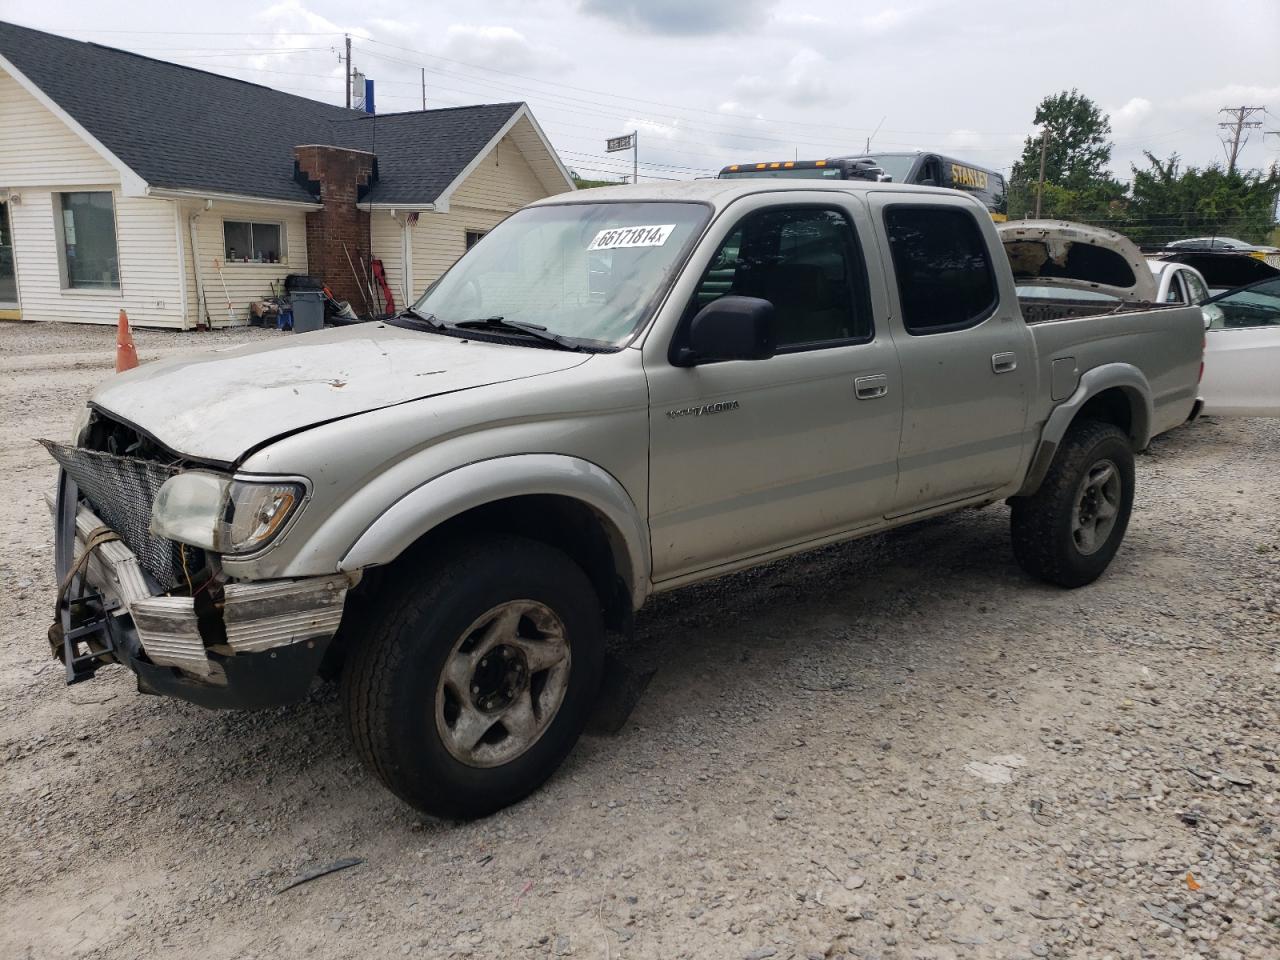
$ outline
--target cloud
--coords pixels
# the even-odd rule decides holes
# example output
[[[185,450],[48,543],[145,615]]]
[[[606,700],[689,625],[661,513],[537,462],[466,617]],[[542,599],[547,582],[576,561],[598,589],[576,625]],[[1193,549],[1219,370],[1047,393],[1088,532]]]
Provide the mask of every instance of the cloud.
[[[558,71],[567,65],[567,58],[552,48],[533,44],[522,33],[508,26],[477,26],[454,24],[447,29],[442,50],[445,57],[468,63],[491,65],[500,70],[517,73]]]
[[[612,20],[624,27],[662,35],[692,36],[736,32],[755,26],[774,4],[775,0],[581,0],[580,8],[583,12]]]
[[[738,100],[751,99],[775,99],[793,107],[808,107],[838,100],[837,89],[832,79],[837,75],[831,63],[821,54],[811,48],[803,48],[794,54],[782,70],[769,76],[755,74],[742,76],[734,83],[734,93]]]
[[[354,36],[367,38],[371,35],[369,29],[362,27],[346,27],[310,9],[299,0],[282,0],[254,15],[258,21],[271,27],[274,32],[270,38],[272,46],[301,46],[298,33],[331,34],[340,39],[340,33],[349,32]]]
[[[967,129],[958,129],[948,132],[943,139],[943,146],[948,150],[958,151],[980,149],[986,147],[986,139],[983,134]]]
[[[1109,111],[1113,135],[1118,138],[1127,138],[1141,130],[1152,117],[1155,107],[1152,101],[1143,97],[1132,97],[1120,107]]]
[[[872,35],[883,35],[892,33],[903,28],[916,19],[917,11],[896,6],[885,8],[871,15],[860,18],[857,22],[862,32]]]

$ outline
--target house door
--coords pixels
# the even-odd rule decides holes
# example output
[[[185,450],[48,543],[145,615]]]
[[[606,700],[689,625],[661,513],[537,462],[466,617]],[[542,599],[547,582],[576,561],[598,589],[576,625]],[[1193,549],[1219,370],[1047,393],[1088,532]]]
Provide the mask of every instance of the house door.
[[[7,201],[0,201],[0,319],[20,319],[16,273],[12,236],[9,220],[9,205]]]

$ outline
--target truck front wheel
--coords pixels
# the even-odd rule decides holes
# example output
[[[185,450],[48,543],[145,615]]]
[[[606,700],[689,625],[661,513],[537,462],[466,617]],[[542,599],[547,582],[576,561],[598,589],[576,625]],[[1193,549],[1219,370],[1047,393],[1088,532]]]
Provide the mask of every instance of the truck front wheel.
[[[603,664],[603,627],[599,601],[584,571],[564,553],[537,541],[503,537],[454,546],[423,569],[405,564],[382,584],[364,640],[352,653],[343,676],[343,697],[353,740],[366,765],[400,798],[429,814],[458,820],[484,816],[524,797],[551,776],[579,738],[597,693]]]
[[[1134,492],[1134,457],[1129,437],[1114,424],[1086,420],[1070,426],[1039,489],[1033,495],[1012,499],[1012,539],[1015,556],[1024,570],[1043,581],[1070,589],[1096,581],[1110,563],[1124,537],[1132,507]]]

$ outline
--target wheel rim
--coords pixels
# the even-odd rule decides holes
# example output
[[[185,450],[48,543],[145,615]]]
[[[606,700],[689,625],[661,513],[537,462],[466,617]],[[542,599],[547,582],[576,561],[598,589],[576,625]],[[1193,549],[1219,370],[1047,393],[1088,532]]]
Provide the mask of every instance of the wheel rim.
[[[446,749],[457,760],[472,767],[492,767],[508,763],[525,753],[540,739],[553,720],[567,693],[572,657],[562,621],[549,607],[531,600],[517,600],[498,605],[479,617],[453,644],[437,685],[435,715],[437,730]]]
[[[1086,472],[1078,489],[1072,519],[1072,533],[1075,544],[1080,553],[1087,555],[1097,552],[1107,541],[1115,527],[1120,510],[1122,491],[1122,479],[1118,468],[1110,459],[1104,459],[1097,462]]]

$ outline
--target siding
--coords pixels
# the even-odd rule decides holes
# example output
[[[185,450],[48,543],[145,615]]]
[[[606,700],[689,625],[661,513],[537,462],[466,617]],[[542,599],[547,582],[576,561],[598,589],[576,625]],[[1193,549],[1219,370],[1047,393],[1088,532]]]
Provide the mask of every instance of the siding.
[[[414,300],[465,252],[465,235],[468,230],[488,231],[512,212],[535,200],[545,197],[548,193],[511,137],[507,135],[480,163],[454,193],[447,213],[422,212],[416,227],[411,228],[413,292],[407,301]],[[382,259],[393,291],[399,297],[404,289],[400,225],[385,211],[373,211],[371,223],[373,255]]]
[[[21,309],[23,320],[115,324],[120,309],[125,309],[134,323],[147,326],[181,326],[181,287],[172,204],[164,200],[121,197],[117,172],[62,121],[31,96],[9,75],[0,71],[0,187],[12,193],[10,213]],[[112,291],[62,290],[55,222],[56,192],[69,189],[112,190],[115,208],[120,289]]]
[[[404,214],[398,212],[395,219],[386,210],[373,210],[370,215],[371,241],[372,256],[382,260],[388,283],[396,300],[398,308],[402,308],[417,299],[405,288],[403,267],[402,226]],[[354,308],[359,313],[363,307],[355,303]]]
[[[181,290],[172,202],[162,200],[122,197],[114,190],[120,290],[62,290],[55,228],[55,192],[22,190],[22,202],[10,208],[22,315],[23,320],[115,324],[122,307],[136,326],[181,327]]]
[[[65,124],[22,88],[12,76],[0,69],[0,188],[18,188],[32,186],[53,187],[79,185],[115,184],[120,180],[115,169]]]
[[[483,209],[494,209],[510,212],[549,194],[509,134],[480,163],[453,194],[452,205]]]
[[[190,322],[193,326],[201,318],[191,258],[188,216],[197,212],[197,253],[206,296],[208,316],[214,327],[229,325],[227,303],[230,297],[236,324],[248,323],[249,302],[272,296],[272,282],[282,291],[286,274],[308,272],[305,220],[305,210],[268,204],[242,203],[215,201],[212,208],[183,206],[182,222]],[[221,279],[213,262],[225,260],[223,220],[278,222],[284,225],[284,245],[288,262],[272,264],[240,263],[223,263]]]

